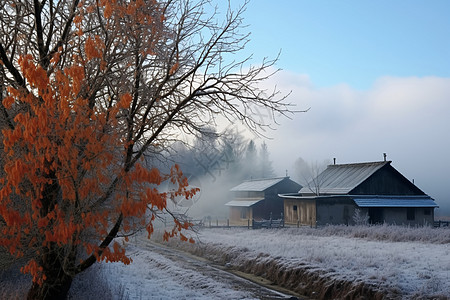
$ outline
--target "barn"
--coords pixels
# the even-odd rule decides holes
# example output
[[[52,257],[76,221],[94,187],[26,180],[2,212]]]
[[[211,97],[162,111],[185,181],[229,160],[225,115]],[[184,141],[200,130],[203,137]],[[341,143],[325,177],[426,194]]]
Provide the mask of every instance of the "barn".
[[[233,199],[224,205],[230,208],[229,215],[230,225],[247,225],[249,220],[253,219],[257,220],[273,218],[279,218],[283,215],[284,207],[283,199],[278,194],[292,193],[297,192],[303,187],[288,177],[273,178],[259,179],[245,181],[231,189]]]
[[[421,190],[413,183],[406,178],[391,165],[391,161],[384,161],[377,162],[340,164],[330,165],[308,184],[296,193],[278,195],[284,199],[285,224],[317,225],[336,224],[344,224],[351,225],[365,217],[370,224],[382,223],[413,226],[422,225],[432,225],[434,221],[434,208],[438,207],[435,201]]]

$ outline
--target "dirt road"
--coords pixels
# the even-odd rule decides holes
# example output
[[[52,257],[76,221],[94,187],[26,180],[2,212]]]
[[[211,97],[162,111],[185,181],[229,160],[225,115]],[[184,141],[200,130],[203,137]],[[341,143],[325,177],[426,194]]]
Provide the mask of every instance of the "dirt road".
[[[300,299],[297,294],[295,296],[270,285],[270,283],[260,278],[252,277],[253,282],[247,278],[243,278],[244,274],[231,273],[225,268],[215,265],[205,260],[177,250],[172,248],[165,247],[159,244],[149,242],[148,240],[141,240],[136,243],[135,253],[141,252],[141,256],[145,253],[150,254],[146,262],[152,264],[156,263],[159,269],[170,273],[186,286],[187,289],[197,290],[206,296],[208,294],[215,295],[219,298],[228,297],[223,299],[260,299],[264,300],[287,299]],[[228,294],[223,292],[227,289],[230,290]],[[174,270],[174,264],[178,270]]]

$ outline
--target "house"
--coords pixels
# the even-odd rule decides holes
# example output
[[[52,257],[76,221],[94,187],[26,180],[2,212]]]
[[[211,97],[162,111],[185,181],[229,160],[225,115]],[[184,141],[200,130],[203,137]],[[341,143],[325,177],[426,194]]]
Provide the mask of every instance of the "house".
[[[355,219],[368,216],[368,222],[372,224],[383,223],[403,225],[432,225],[434,221],[434,208],[438,207],[434,200],[406,178],[391,165],[391,161],[384,161],[378,162],[359,163],[345,164],[334,164],[329,166],[306,186],[300,189],[298,193],[280,195],[284,200],[285,224],[319,225],[332,224],[355,224]]]
[[[281,177],[279,178],[270,178],[244,181],[244,182],[232,188],[230,191],[233,195],[233,200],[225,204],[225,205],[230,207],[230,224],[235,225],[247,225],[250,220],[254,219],[256,220],[274,218],[281,218],[284,209],[283,198],[279,197],[279,194],[292,193],[296,192],[303,187],[287,177]]]

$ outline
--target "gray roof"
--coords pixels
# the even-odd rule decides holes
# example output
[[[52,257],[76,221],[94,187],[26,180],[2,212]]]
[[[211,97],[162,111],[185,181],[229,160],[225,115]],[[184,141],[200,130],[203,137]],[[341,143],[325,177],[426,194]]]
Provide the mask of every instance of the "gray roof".
[[[230,191],[234,192],[239,191],[252,191],[261,192],[275,185],[284,180],[290,178],[288,177],[280,177],[278,178],[260,179],[244,181],[244,182],[232,188]]]
[[[226,206],[243,207],[249,207],[265,199],[263,198],[245,198],[245,200],[235,199],[237,200],[230,201],[225,204]]]
[[[318,184],[320,194],[347,194],[359,185],[377,171],[384,166],[391,163],[391,161],[384,161],[380,162],[359,163],[343,164],[330,165],[312,181],[298,192],[301,194],[309,194],[313,193],[310,188],[314,189]]]
[[[352,197],[356,204],[360,207],[438,207],[431,197],[427,196],[352,196]]]

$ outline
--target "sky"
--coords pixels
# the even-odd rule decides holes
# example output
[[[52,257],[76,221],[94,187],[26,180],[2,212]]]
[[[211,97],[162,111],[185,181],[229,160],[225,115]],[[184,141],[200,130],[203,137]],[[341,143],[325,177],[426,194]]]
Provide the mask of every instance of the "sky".
[[[279,118],[276,130],[265,133],[272,139],[266,140],[277,175],[284,176],[286,172],[292,173],[295,160],[300,157],[311,163],[330,161],[335,158],[338,163],[381,161],[385,152],[396,169],[434,199],[441,206],[437,212],[450,214],[450,149],[450,44],[450,1],[418,1],[414,0],[384,1],[320,1],[286,0],[282,1],[252,0],[248,5],[243,17],[246,28],[251,33],[250,40],[242,55],[252,54],[255,64],[265,57],[274,58],[281,51],[276,67],[283,69],[266,84],[268,88],[276,85],[282,93],[291,93],[287,100],[295,105],[295,109],[309,111],[293,115],[291,119]],[[261,116],[268,125],[274,121],[266,114]],[[235,0],[231,5],[239,5],[244,1]]]

